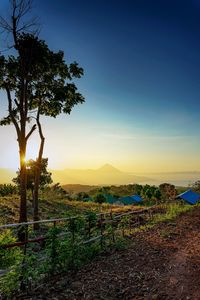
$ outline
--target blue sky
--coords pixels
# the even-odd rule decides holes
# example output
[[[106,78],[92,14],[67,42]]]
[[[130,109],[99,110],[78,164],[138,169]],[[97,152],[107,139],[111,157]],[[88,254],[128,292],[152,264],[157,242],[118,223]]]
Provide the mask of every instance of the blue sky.
[[[78,61],[85,71],[85,76],[76,83],[86,99],[86,103],[76,108],[70,117],[62,116],[57,120],[44,120],[47,135],[46,156],[49,156],[50,165],[55,168],[66,167],[96,167],[105,162],[110,162],[123,169],[129,169],[137,171],[200,170],[200,163],[198,150],[200,145],[200,120],[199,116],[200,104],[200,1],[194,0],[187,1],[171,0],[164,1],[154,0],[115,1],[111,0],[95,1],[65,1],[35,0],[33,14],[39,16],[42,25],[40,37],[46,41],[51,49],[56,50],[62,49],[65,53],[66,61]],[[0,134],[9,136],[11,129],[0,128]],[[6,9],[8,1],[2,1],[0,8]],[[62,158],[65,150],[69,159]],[[33,139],[31,148],[37,142]],[[57,149],[54,143],[57,137]]]

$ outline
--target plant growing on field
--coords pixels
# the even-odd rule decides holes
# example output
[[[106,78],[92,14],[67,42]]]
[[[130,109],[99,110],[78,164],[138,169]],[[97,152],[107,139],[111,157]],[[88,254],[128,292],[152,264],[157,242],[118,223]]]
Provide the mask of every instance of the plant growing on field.
[[[0,184],[0,196],[4,197],[5,196],[11,195],[18,194],[18,187],[16,185],[8,184]]]
[[[23,259],[23,254],[20,248],[15,247],[8,250],[3,248],[3,245],[16,242],[16,240],[11,234],[11,230],[7,230],[0,234],[0,269],[4,269],[5,271],[5,275],[0,277],[0,296],[2,294],[8,297],[12,295],[13,291],[19,289],[20,285],[21,267],[21,266]]]

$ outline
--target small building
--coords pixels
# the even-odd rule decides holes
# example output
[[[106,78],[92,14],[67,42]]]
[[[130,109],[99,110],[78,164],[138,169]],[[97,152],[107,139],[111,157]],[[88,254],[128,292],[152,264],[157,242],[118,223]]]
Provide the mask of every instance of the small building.
[[[131,195],[133,196],[128,196],[119,198],[118,201],[125,205],[133,205],[137,203],[140,203],[144,200],[138,195]]]
[[[180,194],[175,198],[177,199],[181,199],[188,203],[192,205],[195,205],[200,199],[200,194],[197,193],[192,191],[191,189],[190,189],[185,192]]]

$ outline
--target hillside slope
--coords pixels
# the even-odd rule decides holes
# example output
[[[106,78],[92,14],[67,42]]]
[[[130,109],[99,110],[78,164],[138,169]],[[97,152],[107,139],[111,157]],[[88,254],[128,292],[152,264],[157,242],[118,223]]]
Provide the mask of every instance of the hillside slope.
[[[180,216],[173,222],[162,224],[148,231],[141,233],[137,236],[134,236],[128,249],[118,251],[114,253],[104,255],[97,260],[92,262],[76,273],[68,274],[65,276],[57,277],[52,281],[38,290],[35,294],[31,295],[31,300],[42,299],[86,299],[90,300],[97,299],[107,299],[111,300],[122,299],[129,300],[136,299],[175,300],[186,299],[195,300],[200,299],[200,259],[199,255],[200,251],[200,206],[191,211]]]

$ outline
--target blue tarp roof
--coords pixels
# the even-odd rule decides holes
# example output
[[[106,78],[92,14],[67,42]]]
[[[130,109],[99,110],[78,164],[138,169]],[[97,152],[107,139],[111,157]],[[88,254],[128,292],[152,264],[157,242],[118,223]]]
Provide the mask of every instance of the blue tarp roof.
[[[143,201],[143,199],[138,195],[132,195],[134,196],[130,196],[134,201],[139,202]]]
[[[193,190],[188,190],[185,192],[180,194],[175,198],[180,198],[184,200],[188,203],[193,205],[197,203],[198,201],[199,199],[200,201],[200,194],[197,193],[192,191]]]
[[[130,205],[135,203],[136,202],[138,203],[143,201],[143,199],[138,195],[134,195],[130,196],[122,197],[118,200],[121,202],[126,205]]]

